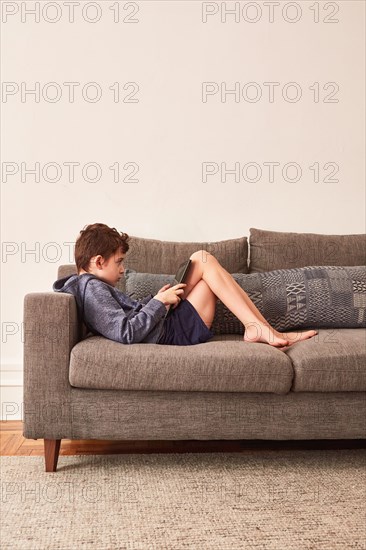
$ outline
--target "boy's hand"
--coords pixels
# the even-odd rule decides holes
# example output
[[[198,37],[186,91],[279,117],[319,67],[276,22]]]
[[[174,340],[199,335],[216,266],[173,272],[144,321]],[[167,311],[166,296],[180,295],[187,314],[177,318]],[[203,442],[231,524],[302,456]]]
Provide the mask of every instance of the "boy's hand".
[[[160,290],[159,289],[157,293],[159,293],[165,291],[167,288],[168,286],[169,288],[170,284],[168,284],[164,285]]]
[[[179,304],[181,300],[181,296],[184,292],[183,287],[187,286],[186,283],[180,283],[169,288],[170,284],[164,285],[160,291],[153,297],[159,300],[167,306],[172,305],[174,306],[173,309]]]

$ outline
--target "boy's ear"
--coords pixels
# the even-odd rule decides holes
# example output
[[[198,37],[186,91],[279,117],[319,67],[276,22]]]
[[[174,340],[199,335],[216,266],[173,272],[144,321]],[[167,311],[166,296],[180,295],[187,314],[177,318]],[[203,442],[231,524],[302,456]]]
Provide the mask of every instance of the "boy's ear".
[[[98,255],[95,259],[95,263],[96,267],[100,269],[106,262],[105,258],[102,257],[104,256]]]
[[[90,259],[90,262],[89,267],[95,267],[100,269],[101,268],[103,263],[104,263],[104,258],[100,255],[98,255]]]

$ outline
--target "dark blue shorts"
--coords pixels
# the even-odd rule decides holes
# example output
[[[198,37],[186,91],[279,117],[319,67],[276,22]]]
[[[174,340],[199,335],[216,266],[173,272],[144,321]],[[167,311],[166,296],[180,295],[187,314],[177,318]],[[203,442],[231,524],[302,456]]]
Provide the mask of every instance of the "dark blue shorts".
[[[195,308],[188,299],[183,299],[179,304],[167,317],[164,322],[162,333],[157,343],[169,345],[193,345],[205,342],[214,336],[214,333],[207,327]]]

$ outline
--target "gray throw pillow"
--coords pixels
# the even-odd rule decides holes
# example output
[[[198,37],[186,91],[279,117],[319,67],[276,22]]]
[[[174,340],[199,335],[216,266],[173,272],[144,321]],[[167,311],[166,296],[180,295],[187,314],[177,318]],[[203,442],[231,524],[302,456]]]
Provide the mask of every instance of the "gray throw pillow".
[[[366,266],[307,266],[301,268],[283,269],[260,273],[244,274],[240,273],[232,274],[233,278],[246,293],[264,317],[278,331],[302,329],[323,328],[366,328]],[[134,270],[126,270],[126,292],[135,299],[140,299],[150,293],[154,295],[166,283],[174,284],[174,276],[131,272]],[[212,329],[215,334],[243,334],[244,328],[242,324],[222,302],[218,299]]]
[[[139,300],[150,294],[155,295],[164,285],[169,283],[173,286],[175,283],[174,275],[162,274],[139,273],[135,270],[126,267],[124,274],[125,278],[125,291],[128,296],[135,300]]]

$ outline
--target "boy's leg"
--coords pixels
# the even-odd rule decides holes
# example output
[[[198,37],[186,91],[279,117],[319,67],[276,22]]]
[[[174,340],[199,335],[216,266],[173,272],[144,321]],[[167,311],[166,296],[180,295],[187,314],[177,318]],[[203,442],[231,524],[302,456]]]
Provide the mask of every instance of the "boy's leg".
[[[212,324],[215,313],[215,310],[217,299],[216,295],[212,291],[204,280],[200,279],[196,285],[192,289],[186,297],[185,299],[189,301],[194,307],[208,328],[211,329]]]
[[[283,334],[272,328],[253,303],[245,292],[236,282],[230,274],[225,270],[214,256],[204,250],[199,250],[191,255],[192,266],[187,279],[184,295],[187,296],[202,278],[205,281],[212,291],[245,326],[245,330],[244,341],[263,341],[278,347],[285,345],[314,336],[318,332],[314,330],[301,332],[295,332]]]

